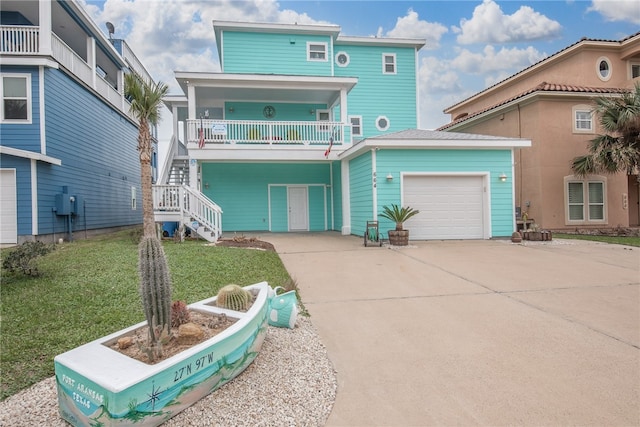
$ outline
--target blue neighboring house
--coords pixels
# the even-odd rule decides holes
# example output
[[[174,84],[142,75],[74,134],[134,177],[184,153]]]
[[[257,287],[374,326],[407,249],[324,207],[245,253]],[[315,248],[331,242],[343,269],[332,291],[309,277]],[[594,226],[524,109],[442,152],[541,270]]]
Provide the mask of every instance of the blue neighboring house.
[[[408,205],[421,211],[405,224],[413,239],[484,239],[510,236],[515,229],[513,172],[514,150],[531,145],[527,140],[421,130],[418,121],[418,54],[425,40],[343,36],[339,26],[231,22],[213,21],[213,26],[222,72],[174,72],[184,94],[168,96],[164,102],[173,113],[174,137],[155,194],[156,221],[178,221],[212,241],[220,237],[220,233],[254,231],[287,232],[332,230],[362,236],[369,220],[379,220],[383,236],[396,225],[378,216],[386,204]]]
[[[14,244],[29,240],[57,240],[142,223],[140,196],[140,170],[137,146],[138,123],[129,113],[129,104],[123,94],[124,73],[134,70],[147,79],[151,78],[124,41],[106,38],[77,1],[3,1],[0,16],[0,143],[0,244]]]

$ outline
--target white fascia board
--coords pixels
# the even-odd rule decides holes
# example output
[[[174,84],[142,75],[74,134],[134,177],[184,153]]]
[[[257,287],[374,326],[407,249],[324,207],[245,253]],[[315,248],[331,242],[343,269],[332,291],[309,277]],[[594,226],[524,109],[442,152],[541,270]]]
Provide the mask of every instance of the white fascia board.
[[[350,159],[372,149],[502,149],[525,148],[531,146],[531,141],[523,139],[477,139],[459,140],[453,139],[449,140],[443,139],[419,140],[389,140],[378,139],[374,140],[365,140],[339,154],[340,159]]]
[[[60,166],[62,164],[61,160],[56,158],[39,153],[35,152],[8,147],[0,145],[0,153],[17,157],[24,158],[41,161],[52,164]]]
[[[281,87],[285,86],[294,87],[314,85],[319,88],[342,87],[350,88],[357,84],[358,79],[354,77],[335,77],[313,76],[274,75],[252,74],[201,73],[195,72],[187,72],[175,71],[175,77],[181,84],[187,82],[195,86],[205,87],[209,86],[240,87],[246,88],[248,84],[251,87]],[[182,83],[180,80],[186,80]]]
[[[27,66],[42,66],[50,68],[59,69],[59,64],[52,60],[47,57],[35,57],[13,56],[4,56],[3,54],[1,61],[2,65]]]
[[[216,34],[221,31],[252,32],[266,33],[301,34],[309,33],[327,35],[335,37],[340,33],[341,27],[337,25],[287,24],[269,23],[261,23],[234,21],[222,21],[214,20],[212,23]]]
[[[336,40],[336,45],[368,45],[406,47],[414,47],[419,50],[426,45],[426,39],[400,38],[388,38],[368,37],[346,36],[339,36]]]
[[[311,161],[320,162],[324,162],[337,160],[337,152],[332,151],[327,158],[323,157],[327,147],[308,148],[275,147],[260,149],[248,146],[241,146],[233,147],[196,149],[198,144],[192,143],[188,146],[189,152],[189,157],[201,161],[253,161],[306,162]]]

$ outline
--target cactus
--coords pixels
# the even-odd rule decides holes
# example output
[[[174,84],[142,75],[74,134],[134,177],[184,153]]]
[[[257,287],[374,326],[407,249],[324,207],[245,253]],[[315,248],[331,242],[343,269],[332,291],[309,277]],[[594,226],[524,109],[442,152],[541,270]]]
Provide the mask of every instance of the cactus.
[[[183,324],[190,322],[190,316],[188,308],[185,302],[181,301],[174,301],[171,306],[171,326],[176,328]]]
[[[216,306],[236,311],[242,311],[248,309],[252,300],[252,296],[250,292],[235,284],[232,284],[225,286],[219,290],[216,301]]]
[[[171,320],[171,286],[168,266],[162,245],[159,239],[155,237],[143,237],[139,245],[139,261],[140,291],[144,312],[149,328],[149,347],[155,350],[156,354],[160,356],[162,352],[162,344],[170,336]]]

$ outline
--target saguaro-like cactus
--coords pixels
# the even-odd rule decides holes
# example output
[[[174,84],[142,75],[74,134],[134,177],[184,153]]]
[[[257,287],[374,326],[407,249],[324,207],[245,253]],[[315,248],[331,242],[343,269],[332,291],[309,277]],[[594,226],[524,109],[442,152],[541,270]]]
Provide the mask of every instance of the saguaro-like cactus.
[[[217,306],[237,311],[247,310],[252,299],[252,296],[250,292],[235,284],[230,284],[220,289],[217,295],[216,304]]]
[[[149,328],[149,346],[155,349],[157,354],[161,354],[162,339],[169,337],[171,325],[171,285],[168,266],[163,248],[160,240],[155,237],[143,237],[139,245],[139,261],[140,291],[144,312]]]

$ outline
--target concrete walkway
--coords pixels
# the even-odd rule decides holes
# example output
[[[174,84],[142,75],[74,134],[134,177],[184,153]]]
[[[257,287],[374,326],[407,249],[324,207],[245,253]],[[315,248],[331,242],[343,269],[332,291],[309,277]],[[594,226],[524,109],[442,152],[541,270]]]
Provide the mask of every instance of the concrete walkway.
[[[400,249],[364,247],[361,239],[332,233],[306,234],[272,234],[260,237],[273,243],[290,274],[297,279],[304,302],[338,372],[338,395],[327,426],[560,425],[640,426],[640,248],[566,240],[518,245],[505,241],[412,242],[412,246]]]

